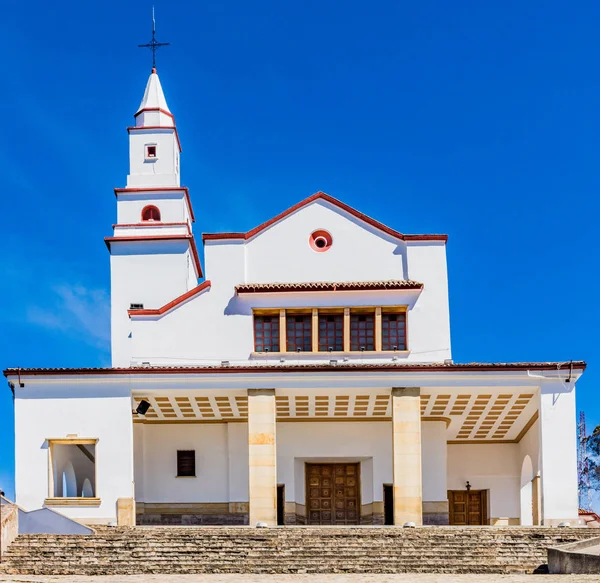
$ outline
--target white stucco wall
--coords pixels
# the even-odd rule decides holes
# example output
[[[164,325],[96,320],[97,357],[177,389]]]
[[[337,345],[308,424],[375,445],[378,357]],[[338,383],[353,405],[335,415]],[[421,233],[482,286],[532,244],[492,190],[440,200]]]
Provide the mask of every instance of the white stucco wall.
[[[187,222],[191,224],[191,218],[184,191],[179,189],[178,191],[148,192],[129,192],[117,194],[117,224],[135,224],[140,223],[142,219],[141,215],[143,208],[149,205],[156,206],[160,211],[162,223],[183,223]]]
[[[228,431],[228,424],[214,423],[216,424],[172,424],[154,426],[146,425],[143,429],[143,459],[135,459],[136,475],[142,477],[141,492],[136,482],[136,500],[144,502],[219,502],[228,501],[229,486]],[[196,478],[177,478],[177,450],[196,450]],[[141,438],[136,429],[136,439]]]
[[[520,518],[520,485],[521,463],[518,444],[472,444],[468,445],[456,444],[448,444],[448,470],[447,489],[452,490],[464,490],[468,480],[474,490],[489,490],[489,518]]]
[[[131,131],[129,136],[130,148],[130,173],[127,179],[127,187],[166,186],[179,186],[179,169],[177,164],[178,144],[174,129],[158,129],[154,128]],[[146,159],[145,147],[149,143],[157,146],[157,158],[150,160]]]
[[[446,425],[444,421],[430,422],[422,422],[422,489],[424,501],[447,501],[447,448]]]
[[[567,373],[564,381],[542,383],[540,400],[541,477],[542,481],[542,508],[544,525],[550,525],[567,520],[575,524],[578,520],[577,446],[577,428],[575,394],[575,384],[566,382]]]
[[[40,508],[47,497],[51,497],[48,481],[48,439],[66,437],[71,434],[81,438],[98,438],[95,450],[96,458],[96,496],[101,499],[101,507],[61,507],[59,511],[72,518],[84,518],[108,522],[116,519],[116,500],[133,496],[133,457],[130,391],[128,387],[97,384],[64,385],[51,382],[43,384],[27,380],[23,389],[16,387],[15,412],[15,469],[16,503],[28,511]]]
[[[135,424],[134,431],[136,499],[141,502],[244,502],[248,500],[248,448],[246,423],[149,425]],[[285,485],[286,500],[305,504],[305,482],[304,463],[309,462],[361,462],[361,499],[363,504],[383,500],[383,484],[392,483],[391,424],[387,422],[279,422],[277,426],[277,482]],[[433,501],[446,500],[445,453],[445,423],[427,422],[422,425],[424,500]],[[177,449],[194,449],[196,453],[197,478],[176,478],[176,453]]]
[[[407,244],[382,233],[328,203],[316,200],[248,241],[207,241],[205,247],[205,273],[211,284],[211,289],[158,318],[146,319],[139,318],[132,321],[132,358],[137,361],[180,363],[227,360],[238,362],[250,359],[254,348],[252,308],[323,307],[407,305],[408,309],[408,353],[399,356],[402,360],[419,362],[440,361],[451,357],[445,250],[443,242],[418,242]],[[241,283],[300,281],[363,281],[403,279],[411,268],[425,289],[376,292],[299,293],[235,295],[234,287]],[[308,243],[309,234],[317,228],[330,231],[335,242],[326,253],[313,252]],[[329,359],[329,354],[301,354],[303,360]],[[389,355],[365,354],[362,358],[390,359]],[[413,257],[413,266],[407,263],[409,255]],[[201,321],[203,334],[197,333]],[[360,357],[347,355],[352,360]]]
[[[111,244],[111,332],[112,362],[113,366],[130,366],[132,357],[131,334],[131,323],[127,311],[132,303],[142,303],[146,309],[158,308],[195,286],[196,281],[190,279],[190,257],[188,240],[181,241],[166,241],[120,242]],[[177,351],[178,337],[175,333],[169,341],[174,344],[173,351]]]

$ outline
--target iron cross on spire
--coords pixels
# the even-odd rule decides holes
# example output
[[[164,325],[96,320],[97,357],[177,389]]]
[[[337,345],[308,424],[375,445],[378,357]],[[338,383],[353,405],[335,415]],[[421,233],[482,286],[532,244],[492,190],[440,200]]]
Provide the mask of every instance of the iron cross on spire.
[[[160,43],[156,41],[155,34],[155,24],[154,5],[152,8],[152,38],[150,43],[144,44],[139,44],[138,47],[143,48],[149,48],[152,50],[153,58],[152,68],[155,69],[156,67],[156,52],[158,48],[169,45],[171,43]]]

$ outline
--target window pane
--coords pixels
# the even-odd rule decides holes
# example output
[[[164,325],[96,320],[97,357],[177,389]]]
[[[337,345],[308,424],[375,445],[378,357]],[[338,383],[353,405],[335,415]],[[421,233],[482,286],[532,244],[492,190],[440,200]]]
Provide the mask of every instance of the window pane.
[[[343,351],[343,315],[319,315],[319,351]]]
[[[255,352],[279,352],[279,316],[254,316],[254,323],[255,347]]]
[[[177,453],[177,477],[195,477],[196,473],[195,460],[195,450],[178,450]]]
[[[360,350],[372,351],[375,349],[374,344],[374,314],[351,314],[350,319],[350,347],[352,351],[362,351]]]
[[[303,352],[310,352],[312,349],[312,315],[287,315],[286,319],[287,325],[287,351],[292,352],[300,351]]]
[[[382,313],[382,350],[406,350],[406,342],[405,325],[406,315],[405,313],[397,314],[390,314]]]

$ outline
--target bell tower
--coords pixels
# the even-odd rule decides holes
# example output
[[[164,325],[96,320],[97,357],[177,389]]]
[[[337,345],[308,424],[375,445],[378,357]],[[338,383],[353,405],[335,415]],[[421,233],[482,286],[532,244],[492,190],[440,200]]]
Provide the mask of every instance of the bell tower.
[[[192,230],[194,218],[188,189],[180,185],[180,142],[174,117],[169,108],[155,67],[153,67],[147,82],[141,104],[134,115],[135,125],[128,128],[130,167],[125,188],[116,188],[117,218],[112,237],[104,238],[110,253],[111,275],[111,340],[112,366],[127,367],[137,363],[136,355],[132,353],[132,334],[128,310],[134,309],[157,309],[193,288],[203,275]]]

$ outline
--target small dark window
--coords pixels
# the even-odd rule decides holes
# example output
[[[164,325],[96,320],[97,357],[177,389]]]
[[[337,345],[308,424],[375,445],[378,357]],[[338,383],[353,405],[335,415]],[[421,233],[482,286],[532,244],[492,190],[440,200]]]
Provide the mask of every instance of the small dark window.
[[[147,150],[146,157],[149,158],[156,158],[157,154],[157,146],[155,145],[149,145],[148,147],[147,145]]]
[[[344,326],[343,321],[343,315],[339,314],[340,315],[319,315],[319,351],[323,352],[332,351],[343,351],[344,347],[343,336],[343,330]]]
[[[272,316],[254,316],[254,323],[255,347],[256,352],[280,352],[279,319],[279,315],[274,315]]]
[[[177,477],[196,477],[195,450],[177,450]]]
[[[374,314],[351,314],[350,321],[350,349],[353,351],[372,351],[375,349],[374,338]]]
[[[406,350],[406,313],[382,313],[382,350]]]
[[[142,221],[161,221],[161,215],[159,209],[155,206],[151,205],[145,207],[142,211]]]
[[[312,349],[312,315],[287,315],[287,352],[310,352]]]

